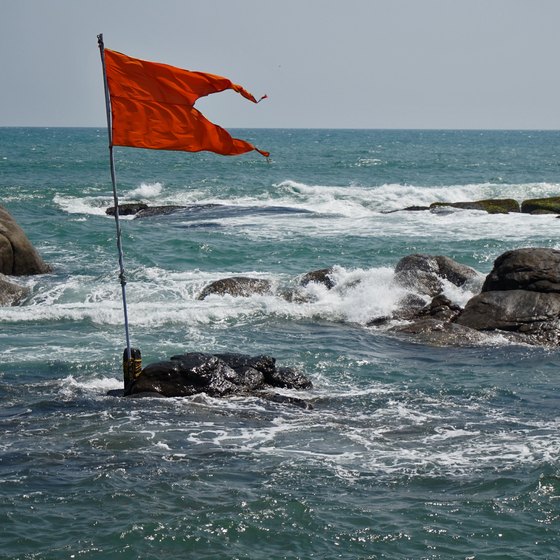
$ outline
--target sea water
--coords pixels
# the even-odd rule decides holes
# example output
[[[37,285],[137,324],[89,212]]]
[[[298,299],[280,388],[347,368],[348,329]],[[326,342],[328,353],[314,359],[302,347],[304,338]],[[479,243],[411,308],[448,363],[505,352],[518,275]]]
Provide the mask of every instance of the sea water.
[[[282,365],[299,368],[313,381],[314,389],[302,393],[283,390],[312,402],[313,411],[252,397],[160,399],[120,399],[106,394],[122,386],[121,357],[125,343],[114,221],[105,211],[112,203],[106,129],[0,128],[0,203],[9,210],[53,269],[51,274],[14,279],[31,290],[20,306],[0,308],[0,557],[14,559],[104,558],[183,559],[370,559],[382,558],[557,559],[560,546],[559,350],[515,345],[495,336],[471,347],[432,347],[368,324],[376,318],[389,316],[405,293],[392,282],[395,264],[411,253],[446,255],[487,275],[495,258],[507,250],[531,246],[560,248],[560,221],[553,215],[491,215],[476,211],[390,212],[414,205],[496,198],[524,199],[560,195],[560,131],[237,130],[234,134],[272,152],[269,161],[255,153],[237,157],[115,148],[119,201],[187,207],[176,214],[142,219],[121,218],[132,345],[142,349],[144,365],[186,351],[270,354]],[[270,295],[197,297],[208,283],[235,274],[270,280],[274,289]],[[281,294],[296,287],[303,273],[333,266],[334,289],[310,283],[302,300],[288,301]],[[462,306],[478,289],[445,287],[447,296]]]

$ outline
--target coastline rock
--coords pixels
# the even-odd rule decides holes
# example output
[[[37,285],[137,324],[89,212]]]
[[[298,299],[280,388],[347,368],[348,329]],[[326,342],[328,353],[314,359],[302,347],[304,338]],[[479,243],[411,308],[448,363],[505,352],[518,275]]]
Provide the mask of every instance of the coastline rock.
[[[148,208],[148,205],[144,203],[125,203],[123,204],[119,204],[118,208],[119,210],[119,216],[135,215],[140,211]],[[106,209],[106,214],[113,216],[115,215],[115,206]]]
[[[300,280],[300,285],[304,287],[311,283],[315,283],[322,284],[329,290],[333,288],[335,284],[331,277],[333,271],[332,267],[317,270],[306,273]]]
[[[512,212],[520,212],[521,210],[519,203],[513,199],[485,199],[471,202],[458,202],[454,203],[448,202],[438,202],[430,204],[430,210],[435,210],[447,207],[469,210],[477,210],[484,211],[490,214],[495,214],[502,213],[506,214]]]
[[[301,373],[291,368],[277,368],[274,358],[267,356],[253,356],[231,353],[215,355],[197,352],[192,352],[173,356],[169,360],[151,364],[145,367],[138,376],[125,388],[124,395],[129,396],[152,394],[167,397],[180,397],[203,393],[216,397],[223,397],[235,394],[254,395],[275,400],[276,396],[261,391],[277,387],[292,389],[307,389],[312,387],[311,381]],[[284,398],[279,396],[279,401]]]
[[[272,285],[269,280],[246,277],[232,277],[215,281],[205,287],[197,298],[199,300],[203,300],[211,294],[224,295],[230,295],[234,297],[249,297],[255,294],[260,295],[270,293]]]
[[[456,318],[456,323],[483,331],[500,331],[517,333],[522,340],[529,344],[556,345],[560,344],[560,251],[544,248],[525,248],[507,252],[496,259],[493,269],[487,277],[480,294],[470,299],[462,313]]]
[[[50,266],[46,264],[31,243],[22,229],[6,209],[0,206],[0,273],[13,276],[43,274],[51,271]]]
[[[560,197],[547,197],[549,198],[531,199],[523,201],[521,205],[521,212],[532,214],[560,214]]]

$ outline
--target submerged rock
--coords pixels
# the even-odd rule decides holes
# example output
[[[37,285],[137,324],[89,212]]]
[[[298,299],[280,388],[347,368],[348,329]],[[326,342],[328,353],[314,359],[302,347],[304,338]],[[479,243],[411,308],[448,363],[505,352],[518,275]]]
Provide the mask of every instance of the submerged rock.
[[[523,201],[521,205],[521,212],[532,214],[560,214],[560,197],[547,197],[549,198],[531,199]]]
[[[147,395],[153,394],[166,397],[180,397],[203,393],[216,397],[223,397],[235,394],[254,395],[274,400],[281,400],[285,397],[273,397],[269,392],[261,393],[274,387],[293,389],[307,389],[312,387],[311,381],[299,371],[289,368],[277,368],[275,359],[269,356],[251,356],[237,353],[211,354],[192,352],[174,356],[168,360],[151,364],[145,367],[141,372],[125,389],[124,396]],[[303,401],[296,399],[301,407]],[[306,403],[305,408],[311,407]]]
[[[122,216],[134,215],[143,210],[147,209],[148,205],[144,203],[126,203],[118,205],[118,212],[119,216],[124,215]],[[115,215],[115,206],[106,209],[105,214],[113,216]]]
[[[483,200],[464,202],[437,202],[430,205],[430,210],[435,210],[446,207],[470,210],[479,210],[492,214],[516,212],[520,212],[521,210],[519,203],[513,199],[485,199]]]

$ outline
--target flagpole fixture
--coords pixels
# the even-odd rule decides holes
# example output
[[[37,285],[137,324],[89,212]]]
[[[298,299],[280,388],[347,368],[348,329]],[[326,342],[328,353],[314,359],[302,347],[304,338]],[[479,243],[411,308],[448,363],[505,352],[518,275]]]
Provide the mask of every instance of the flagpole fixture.
[[[129,326],[126,293],[126,277],[124,265],[124,260],[121,236],[121,230],[119,218],[119,210],[113,149],[111,110],[110,98],[107,77],[105,62],[105,53],[103,39],[103,34],[97,36],[99,46],[102,64],[105,94],[109,147],[110,169],[112,184],[115,213],[114,211],[119,265],[119,278],[121,286],[126,343],[125,355],[127,359],[127,364],[123,361],[123,366],[125,370],[125,379],[127,374],[126,368],[128,363],[132,364],[133,353],[130,342]]]

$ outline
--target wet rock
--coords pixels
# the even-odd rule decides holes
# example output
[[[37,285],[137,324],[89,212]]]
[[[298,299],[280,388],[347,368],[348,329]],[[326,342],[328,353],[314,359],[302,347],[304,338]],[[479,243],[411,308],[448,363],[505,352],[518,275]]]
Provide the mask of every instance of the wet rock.
[[[324,285],[327,289],[331,289],[336,285],[331,277],[333,271],[332,267],[312,271],[307,273],[302,277],[300,281],[300,285],[304,287],[311,283],[316,283]]]
[[[495,260],[494,266],[483,285],[481,293],[471,299],[456,320],[457,324],[483,331],[499,331],[516,333],[520,339],[529,344],[558,345],[560,341],[560,251],[546,248],[524,248],[506,252]]]
[[[261,295],[271,293],[272,284],[269,280],[246,277],[232,277],[215,281],[205,287],[198,297],[198,300],[203,300],[211,294],[224,295],[230,295],[234,297],[249,297],[255,294]]]
[[[560,293],[560,251],[546,248],[523,248],[504,253],[495,260],[493,269],[484,282],[481,292],[509,290],[527,290],[548,293]]]
[[[487,336],[472,328],[447,321],[443,321],[429,317],[416,320],[406,325],[400,325],[392,328],[391,331],[399,334],[412,335],[415,341],[425,344],[436,346],[455,346],[460,347],[478,345],[487,343]]]
[[[484,200],[450,203],[452,202],[437,202],[430,205],[430,210],[436,210],[447,207],[470,210],[477,210],[484,211],[491,214],[516,212],[520,212],[521,209],[519,203],[513,199],[484,199]]]
[[[480,276],[477,271],[446,256],[436,256],[421,254],[414,254],[405,257],[398,262],[395,268],[394,283],[406,288],[428,296],[434,297],[442,292],[443,286],[442,280],[446,280],[457,286],[461,287]]]
[[[51,271],[51,267],[46,264],[33,246],[21,227],[17,223],[7,210],[0,206],[0,273],[13,276],[43,274]]]
[[[312,387],[311,381],[301,373],[291,368],[277,368],[274,357],[266,356],[253,356],[231,353],[213,355],[204,353],[193,352],[172,356],[170,360],[154,363],[145,367],[137,378],[125,388],[125,396],[153,394],[168,397],[181,397],[204,393],[214,397],[223,397],[234,394],[254,395],[261,396],[261,391],[275,387],[294,389],[307,389]]]
[[[430,206],[420,206],[414,205],[412,206],[407,207],[400,209],[393,210],[382,212],[385,214],[396,213],[394,212],[409,211],[413,212],[420,211],[426,211],[430,210]]]
[[[521,212],[532,214],[542,214],[546,213],[551,214],[560,214],[560,197],[547,197],[549,198],[531,199],[523,201],[521,205]]]
[[[147,209],[148,205],[144,203],[125,203],[123,204],[119,204],[118,208],[119,212],[119,216],[124,215],[122,216],[134,215],[138,213],[139,211]],[[106,209],[106,214],[113,216],[115,215],[115,206]]]

